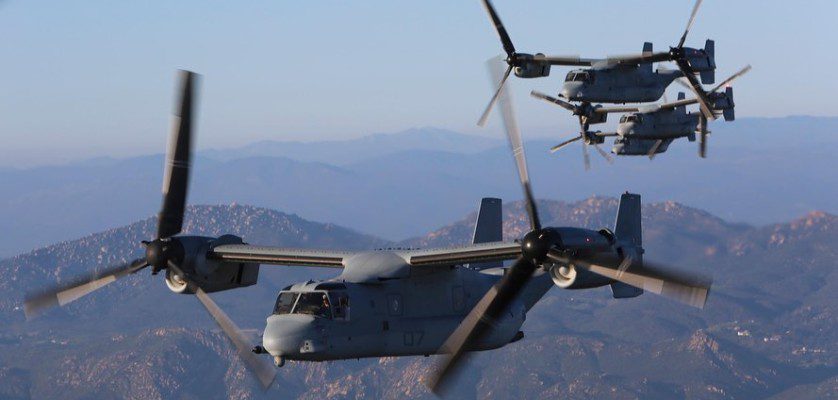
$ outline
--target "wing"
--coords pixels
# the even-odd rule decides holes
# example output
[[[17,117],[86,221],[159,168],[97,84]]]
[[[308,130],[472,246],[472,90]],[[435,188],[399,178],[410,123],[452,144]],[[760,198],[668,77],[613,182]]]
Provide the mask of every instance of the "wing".
[[[668,109],[675,108],[679,106],[684,106],[692,104],[695,104],[699,101],[695,98],[692,98],[688,99],[684,99],[671,102],[659,105],[658,108],[661,109]]]
[[[270,247],[246,245],[222,245],[214,248],[209,255],[210,258],[230,262],[240,262],[266,264],[322,267],[343,268],[343,260],[357,253],[348,251]]]
[[[402,253],[402,256],[407,260],[409,265],[414,266],[451,265],[490,261],[509,260],[518,258],[521,253],[521,244],[514,242],[488,242],[457,247],[414,250],[410,250]]]
[[[553,56],[538,54],[533,56],[533,61],[552,65],[569,66],[591,66],[604,60],[598,59],[581,58],[578,56]]]

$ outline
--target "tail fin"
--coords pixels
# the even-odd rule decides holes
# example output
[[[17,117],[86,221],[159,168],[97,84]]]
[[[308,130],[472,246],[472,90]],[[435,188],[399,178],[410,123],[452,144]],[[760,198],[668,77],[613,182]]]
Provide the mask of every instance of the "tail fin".
[[[614,229],[614,233],[618,240],[628,245],[632,245],[638,247],[642,247],[641,204],[641,200],[640,195],[626,192],[621,197]]]
[[[640,195],[626,192],[621,197],[614,229],[615,236],[625,252],[629,252],[633,255],[635,263],[642,263],[642,236],[641,213],[641,199]],[[637,297],[643,293],[643,289],[639,288],[620,282],[615,282],[611,284],[612,296],[615,298],[626,298]]]
[[[497,198],[482,198],[472,241],[474,244],[501,241],[503,240],[503,235],[502,200]],[[490,262],[474,264],[471,266],[478,269],[501,267],[502,261]]]
[[[686,105],[682,105],[675,108],[675,111],[679,113],[680,114],[686,114]],[[678,92],[677,100],[683,100],[687,97],[686,96],[684,92]]]
[[[733,88],[729,86],[725,90],[725,96],[727,100],[727,108],[724,109],[723,114],[726,121],[735,121],[735,104],[733,98]]]
[[[643,49],[642,54],[645,55],[651,55],[653,52],[653,44],[650,42],[645,42],[643,46]],[[641,62],[640,67],[649,70],[646,72],[651,72],[652,70],[652,63],[642,63]]]
[[[700,74],[701,80],[703,84],[713,84],[715,81],[715,59],[714,61],[715,54],[714,45],[714,41],[710,39],[707,39],[705,45],[704,50],[707,55],[707,63],[710,68],[706,70],[701,71]]]

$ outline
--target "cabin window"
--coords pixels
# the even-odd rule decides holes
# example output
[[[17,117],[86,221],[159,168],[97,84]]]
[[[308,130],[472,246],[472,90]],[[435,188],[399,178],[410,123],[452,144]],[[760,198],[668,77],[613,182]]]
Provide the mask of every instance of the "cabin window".
[[[290,314],[298,295],[298,293],[286,292],[281,292],[277,300],[274,311],[274,314]]]
[[[331,319],[332,315],[331,304],[327,295],[325,292],[309,292],[307,293],[301,293],[297,302],[293,310],[293,314],[301,314],[312,315],[323,318]]]

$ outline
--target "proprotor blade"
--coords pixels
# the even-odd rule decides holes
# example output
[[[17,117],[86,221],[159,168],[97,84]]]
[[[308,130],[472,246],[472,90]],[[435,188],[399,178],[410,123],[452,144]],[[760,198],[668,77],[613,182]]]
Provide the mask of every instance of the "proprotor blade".
[[[746,66],[719,84],[711,90],[711,93],[715,93],[715,92],[731,83],[738,78],[745,74],[751,70],[751,65],[746,65]]]
[[[552,250],[547,256],[560,263],[571,264],[602,276],[646,290],[698,308],[703,308],[706,302],[712,282],[706,277],[679,272],[669,267],[656,266],[644,261],[642,265],[632,265],[616,258],[606,257],[599,257],[588,259],[566,257]]]
[[[698,80],[695,76],[687,61],[682,59],[675,60],[684,77],[689,83],[689,88],[695,94],[702,113],[707,119],[711,121],[715,120],[715,117],[711,109],[709,98]]]
[[[188,185],[191,156],[193,117],[195,90],[197,75],[189,71],[180,71],[181,86],[179,106],[175,116],[164,168],[163,193],[163,201],[158,220],[158,238],[166,238],[180,233],[182,228]]]
[[[532,230],[540,230],[541,226],[531,188],[526,159],[525,152],[520,133],[514,113],[509,92],[505,90],[500,92],[499,101],[501,109],[501,114],[507,136],[516,164],[521,184],[523,188],[530,224]],[[490,70],[492,76],[500,77],[501,72],[499,66],[495,64],[489,64]]]
[[[484,127],[492,110],[497,101],[512,70],[512,66],[508,66],[506,70],[498,84],[498,86],[494,94],[486,108],[480,118],[478,122],[478,126]],[[487,61],[487,63],[492,63],[498,61],[497,57]]]
[[[442,346],[439,352],[445,354],[442,362],[438,364],[433,376],[427,383],[433,392],[440,394],[445,390],[446,384],[456,373],[466,351],[470,350],[481,337],[490,330],[492,325],[509,306],[531,277],[537,266],[520,257],[499,282],[491,288],[470,312]]]
[[[702,115],[700,116],[699,125],[700,133],[699,154],[701,158],[706,158],[707,152],[707,138],[708,140],[707,132],[708,134],[707,125],[707,119]]]
[[[553,153],[568,145],[569,144],[582,139],[582,135],[578,136],[560,143],[554,146],[550,149],[551,153]]]
[[[501,41],[505,52],[509,58],[516,52],[514,46],[504,26],[490,1],[488,0],[483,0],[483,4],[489,15]]]
[[[701,4],[703,0],[697,0],[694,6],[689,19],[685,30],[682,36],[679,41],[678,48],[683,47],[689,32],[693,24],[698,11]]]
[[[50,308],[58,306],[64,306],[109,284],[123,277],[133,273],[147,266],[145,258],[140,258],[126,264],[110,267],[89,276],[78,279],[70,283],[56,286],[28,296],[24,302],[24,312],[27,319],[33,318]]]
[[[263,359],[259,358],[250,351],[251,347],[246,337],[238,327],[229,317],[209,296],[197,283],[189,279],[182,269],[175,264],[170,262],[168,265],[171,270],[178,275],[186,282],[190,289],[196,296],[213,319],[232,342],[236,348],[237,354],[242,360],[249,371],[257,378],[263,389],[267,389],[276,377],[276,369]]]
[[[247,368],[253,373],[260,383],[263,389],[267,389],[276,377],[276,369],[267,361],[251,352],[251,346],[242,332],[238,327],[220,307],[202,289],[198,288],[195,291],[196,296],[208,312],[233,343],[236,348],[237,354],[242,360]]]
[[[572,104],[559,99],[540,92],[535,90],[530,93],[532,97],[544,100],[551,103],[555,104],[569,111],[573,112],[577,112],[577,107]]]

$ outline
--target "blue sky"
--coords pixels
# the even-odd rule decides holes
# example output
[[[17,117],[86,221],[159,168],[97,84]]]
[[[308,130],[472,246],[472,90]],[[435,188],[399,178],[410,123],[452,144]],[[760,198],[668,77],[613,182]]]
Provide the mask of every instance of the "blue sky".
[[[312,140],[356,137],[368,133],[397,131],[412,127],[432,125],[470,133],[497,134],[497,123],[482,131],[474,125],[490,94],[484,61],[501,52],[500,44],[479,1],[207,1],[147,2],[83,1],[79,2],[0,0],[0,140],[0,165],[30,165],[105,155],[122,156],[162,151],[169,126],[175,70],[186,67],[203,74],[198,148],[233,146],[262,139]],[[755,70],[736,84],[737,116],[837,115],[834,98],[838,82],[830,71],[838,62],[838,34],[832,27],[838,8],[835,1],[734,1],[706,0],[687,43],[698,47],[708,37],[715,38],[720,78],[751,62]],[[693,3],[688,0],[596,1],[496,0],[497,7],[520,51],[583,55],[589,57],[636,52],[647,39],[660,48],[676,43]],[[526,96],[531,88],[555,93],[566,70],[560,69],[547,79],[513,81],[517,105],[525,135],[542,136],[574,127],[569,116]]]

